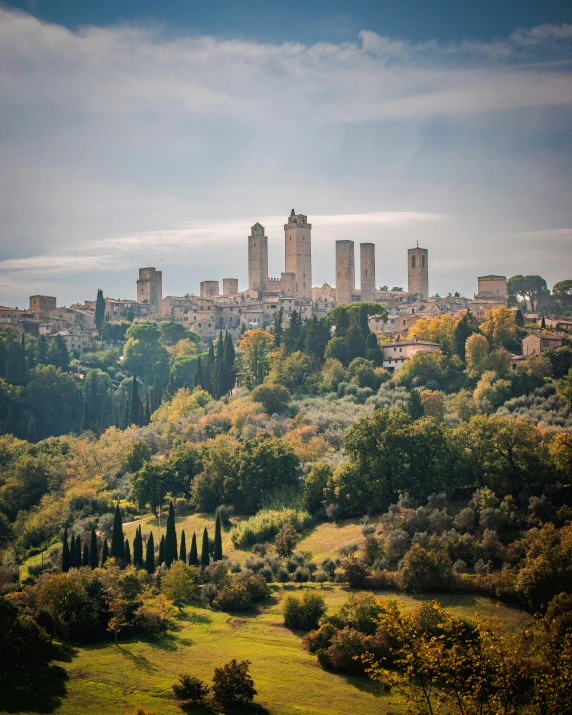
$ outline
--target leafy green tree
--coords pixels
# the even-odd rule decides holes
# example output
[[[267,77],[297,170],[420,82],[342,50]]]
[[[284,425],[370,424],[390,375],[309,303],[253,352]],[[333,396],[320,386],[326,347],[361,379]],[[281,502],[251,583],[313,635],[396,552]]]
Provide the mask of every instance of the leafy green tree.
[[[417,420],[424,416],[424,411],[419,390],[415,389],[412,389],[409,394],[407,405],[407,410],[412,420]]]
[[[38,349],[37,362],[40,364],[47,364],[48,346],[47,336],[43,334],[38,337]]]
[[[208,567],[210,563],[209,544],[208,532],[205,526],[203,533],[202,546],[200,563],[201,567]]]
[[[469,310],[456,324],[453,335],[453,352],[464,362],[466,358],[466,343],[469,337],[477,330]]]
[[[286,355],[303,349],[304,343],[304,325],[300,314],[295,310],[293,310],[290,316],[290,321],[288,327],[285,329],[283,342]]]
[[[220,514],[217,512],[215,526],[214,548],[213,561],[221,561],[223,556],[222,547],[222,530]]]
[[[65,528],[62,543],[62,564],[61,569],[63,573],[67,573],[70,568],[70,551],[69,547],[68,538],[67,528]]]
[[[199,592],[199,588],[197,574],[197,570],[181,561],[175,561],[162,578],[161,583],[161,591],[181,610],[182,604],[196,597]]]
[[[181,324],[173,321],[166,321],[158,324],[162,342],[166,345],[173,346],[181,340],[189,338],[198,343],[200,340],[199,336],[192,332],[187,328]]]
[[[97,293],[95,311],[95,324],[100,336],[102,335],[103,329],[105,322],[105,301],[102,290],[98,289]]]
[[[143,440],[138,440],[131,443],[126,452],[126,464],[129,472],[134,473],[140,470],[143,466],[145,464],[151,460],[152,452],[150,446]]]
[[[122,514],[118,504],[115,506],[114,517],[110,555],[113,558],[117,559],[121,562],[123,562],[124,556],[124,542],[125,540],[123,531]]]
[[[563,403],[567,406],[568,410],[572,410],[572,367],[565,376],[560,379],[557,385],[557,393]]]
[[[177,540],[175,522],[175,516],[173,502],[170,501],[169,505],[166,529],[165,546],[165,562],[168,567],[170,567],[173,561],[176,561],[178,556],[177,549]]]
[[[252,388],[262,383],[264,379],[268,374],[270,370],[270,355],[275,345],[273,335],[266,331],[261,329],[254,329],[244,333],[238,346],[242,352],[242,357],[241,357],[246,386]]]
[[[57,335],[49,343],[47,358],[47,363],[65,372],[69,370],[70,358],[66,343],[61,335]]]
[[[197,547],[196,536],[195,532],[193,532],[191,547],[189,553],[189,565],[194,566],[198,566],[199,564]]]
[[[152,531],[147,539],[145,561],[144,567],[148,574],[152,574],[155,570],[154,540]]]
[[[227,708],[243,707],[253,702],[254,697],[257,693],[254,686],[254,682],[248,672],[250,663],[247,659],[239,662],[235,659],[233,659],[221,668],[215,668],[213,678],[213,684],[212,689],[216,702]]]
[[[51,436],[64,434],[79,429],[81,415],[77,410],[78,402],[77,398],[79,393],[72,376],[51,365],[39,365],[30,372],[30,379],[25,389],[25,398],[26,404],[33,415],[35,427],[30,438],[38,440]]]
[[[317,463],[312,466],[304,481],[304,503],[309,512],[313,514],[319,510],[324,506],[325,490],[332,476],[332,470],[329,464],[325,463]]]
[[[169,374],[169,354],[166,348],[160,340],[161,336],[159,329],[149,323],[133,324],[126,332],[127,341],[124,347],[124,353],[123,368],[133,375],[137,375],[147,384],[151,384],[157,375],[161,380],[166,381]]]
[[[132,477],[132,486],[133,496],[141,509],[149,506],[152,511],[156,513],[166,493],[166,485],[167,479],[165,465],[159,463],[147,462]]]
[[[98,549],[97,538],[96,534],[95,527],[92,526],[90,538],[90,547],[89,551],[90,555],[90,562],[89,564],[92,569],[98,568]]]

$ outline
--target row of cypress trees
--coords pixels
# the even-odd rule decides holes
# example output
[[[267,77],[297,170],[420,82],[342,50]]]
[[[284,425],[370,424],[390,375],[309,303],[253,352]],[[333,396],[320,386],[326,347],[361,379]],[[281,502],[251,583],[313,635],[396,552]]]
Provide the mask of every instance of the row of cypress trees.
[[[235,354],[233,343],[228,331],[224,337],[221,330],[215,347],[212,343],[205,363],[200,356],[197,365],[197,371],[195,377],[195,387],[199,387],[210,393],[213,398],[218,399],[234,388],[235,382],[235,372],[234,368]]]
[[[114,558],[125,566],[132,564],[139,569],[143,568],[152,574],[157,566],[165,563],[169,568],[174,561],[179,560],[190,565],[205,567],[210,565],[210,555],[208,529],[204,527],[200,560],[198,554],[196,535],[194,531],[187,560],[186,538],[184,529],[181,533],[180,546],[178,547],[173,503],[170,502],[167,521],[166,534],[161,536],[157,563],[155,559],[155,547],[153,533],[149,534],[143,558],[143,539],[141,525],[138,526],[133,542],[133,557],[131,553],[129,540],[124,537],[121,511],[118,504],[115,509],[111,545],[110,548],[105,537],[100,558],[98,552],[96,530],[92,527],[89,547],[86,541],[82,548],[80,536],[74,537],[73,532],[69,543],[67,527],[64,531],[62,546],[62,572],[67,572],[72,568],[87,567],[96,568],[104,565],[108,558]],[[213,561],[222,561],[222,528],[220,516],[216,516]]]

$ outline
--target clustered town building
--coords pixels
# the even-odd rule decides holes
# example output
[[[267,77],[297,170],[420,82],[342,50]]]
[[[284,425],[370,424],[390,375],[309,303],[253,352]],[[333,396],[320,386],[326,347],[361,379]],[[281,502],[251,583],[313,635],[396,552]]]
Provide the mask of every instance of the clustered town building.
[[[478,291],[471,299],[455,295],[429,297],[429,251],[417,245],[407,251],[407,291],[376,287],[375,244],[359,243],[360,289],[356,288],[355,244],[350,240],[336,240],[335,261],[336,285],[312,286],[311,225],[304,214],[297,214],[293,209],[284,226],[285,270],[279,277],[268,277],[268,238],[262,225],[255,222],[248,237],[248,288],[240,293],[238,278],[222,278],[222,288],[219,280],[205,280],[200,283],[200,295],[162,296],[162,272],[150,267],[139,269],[136,300],[105,298],[105,321],[167,319],[185,325],[208,344],[221,330],[228,331],[236,341],[245,329],[271,326],[275,314],[282,309],[285,328],[294,310],[304,319],[323,317],[333,306],[357,302],[377,302],[387,310],[387,320],[375,315],[370,317],[370,330],[397,340],[384,344],[384,365],[392,371],[399,368],[405,359],[419,350],[437,350],[438,344],[406,339],[408,331],[417,320],[447,314],[453,315],[469,310],[479,318],[490,308],[507,304],[507,281],[505,276],[491,275],[478,277]],[[83,351],[95,337],[94,328],[95,300],[58,309],[55,296],[30,296],[30,309],[22,310],[0,307],[0,323],[9,323],[20,330],[53,337],[59,335],[63,337],[69,349]],[[531,354],[548,348],[530,337],[523,349]]]

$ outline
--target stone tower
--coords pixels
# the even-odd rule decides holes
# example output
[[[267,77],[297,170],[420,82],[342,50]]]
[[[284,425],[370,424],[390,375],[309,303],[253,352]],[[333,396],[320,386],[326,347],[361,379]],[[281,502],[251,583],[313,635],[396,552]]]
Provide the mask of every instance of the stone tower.
[[[338,240],[336,243],[336,302],[338,305],[352,303],[352,295],[355,290],[355,271],[354,248],[354,242],[350,240]]]
[[[258,221],[251,229],[251,234],[248,239],[249,286],[249,288],[261,292],[266,291],[268,282],[268,239],[265,235],[265,229]]]
[[[200,297],[208,299],[218,297],[220,293],[220,286],[219,281],[213,280],[208,280],[200,282]]]
[[[374,300],[375,290],[375,245],[372,243],[361,243],[360,246],[361,302],[370,302]]]
[[[419,295],[422,300],[428,299],[429,295],[428,270],[428,250],[420,248],[418,243],[416,247],[408,250],[408,292]]]
[[[303,297],[311,300],[312,294],[311,251],[311,224],[307,223],[307,217],[301,214],[296,215],[293,208],[288,221],[284,226],[285,234],[285,272],[296,274],[296,297]]]
[[[160,306],[162,299],[162,272],[157,270],[153,267],[139,268],[139,278],[137,281],[137,302],[151,305],[154,312],[159,312]]]
[[[223,296],[233,296],[238,294],[238,279],[232,278],[223,278]]]

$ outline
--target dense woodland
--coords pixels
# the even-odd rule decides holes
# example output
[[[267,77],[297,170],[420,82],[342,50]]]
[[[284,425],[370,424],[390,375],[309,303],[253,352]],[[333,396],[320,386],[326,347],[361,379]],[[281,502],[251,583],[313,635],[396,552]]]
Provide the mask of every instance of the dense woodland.
[[[317,600],[285,604],[286,625],[310,631],[303,644],[331,671],[365,673],[402,693],[414,712],[431,712],[431,698],[441,697],[458,713],[570,713],[572,660],[572,352],[568,343],[511,367],[511,357],[526,334],[543,329],[507,308],[492,309],[480,323],[470,314],[418,320],[409,335],[440,343],[442,352],[418,352],[394,375],[383,369],[380,341],[369,329],[368,316],[384,309],[368,303],[337,307],[325,318],[303,322],[296,313],[287,328],[278,314],[272,327],[245,331],[236,348],[224,333],[206,350],[186,328],[169,322],[105,327],[108,342],[80,356],[70,356],[61,344],[1,330],[3,377],[0,381],[0,586],[2,590],[0,654],[11,675],[48,663],[62,644],[165,632],[183,603],[201,599],[206,607],[232,612],[248,610],[271,595],[270,584],[309,584],[340,583],[359,592],[344,610],[327,617]],[[374,596],[377,589],[423,593],[453,592],[486,594],[538,614],[537,629],[503,660],[489,626],[458,621],[434,608],[408,614]],[[360,518],[362,539],[340,545],[338,557],[317,563],[297,546],[303,533],[318,522]],[[150,513],[162,518],[167,529],[157,542],[139,526],[134,539],[126,539],[122,524]],[[187,535],[175,526],[175,514],[208,513],[213,527]],[[222,551],[221,528],[229,529],[234,548],[251,550],[245,562],[232,561]],[[459,666],[479,675],[469,693],[453,676]],[[508,667],[515,673],[509,693],[498,675]],[[28,562],[41,552],[41,562],[25,568]],[[562,696],[556,703],[550,694],[556,687]],[[231,392],[238,373],[242,386]]]

